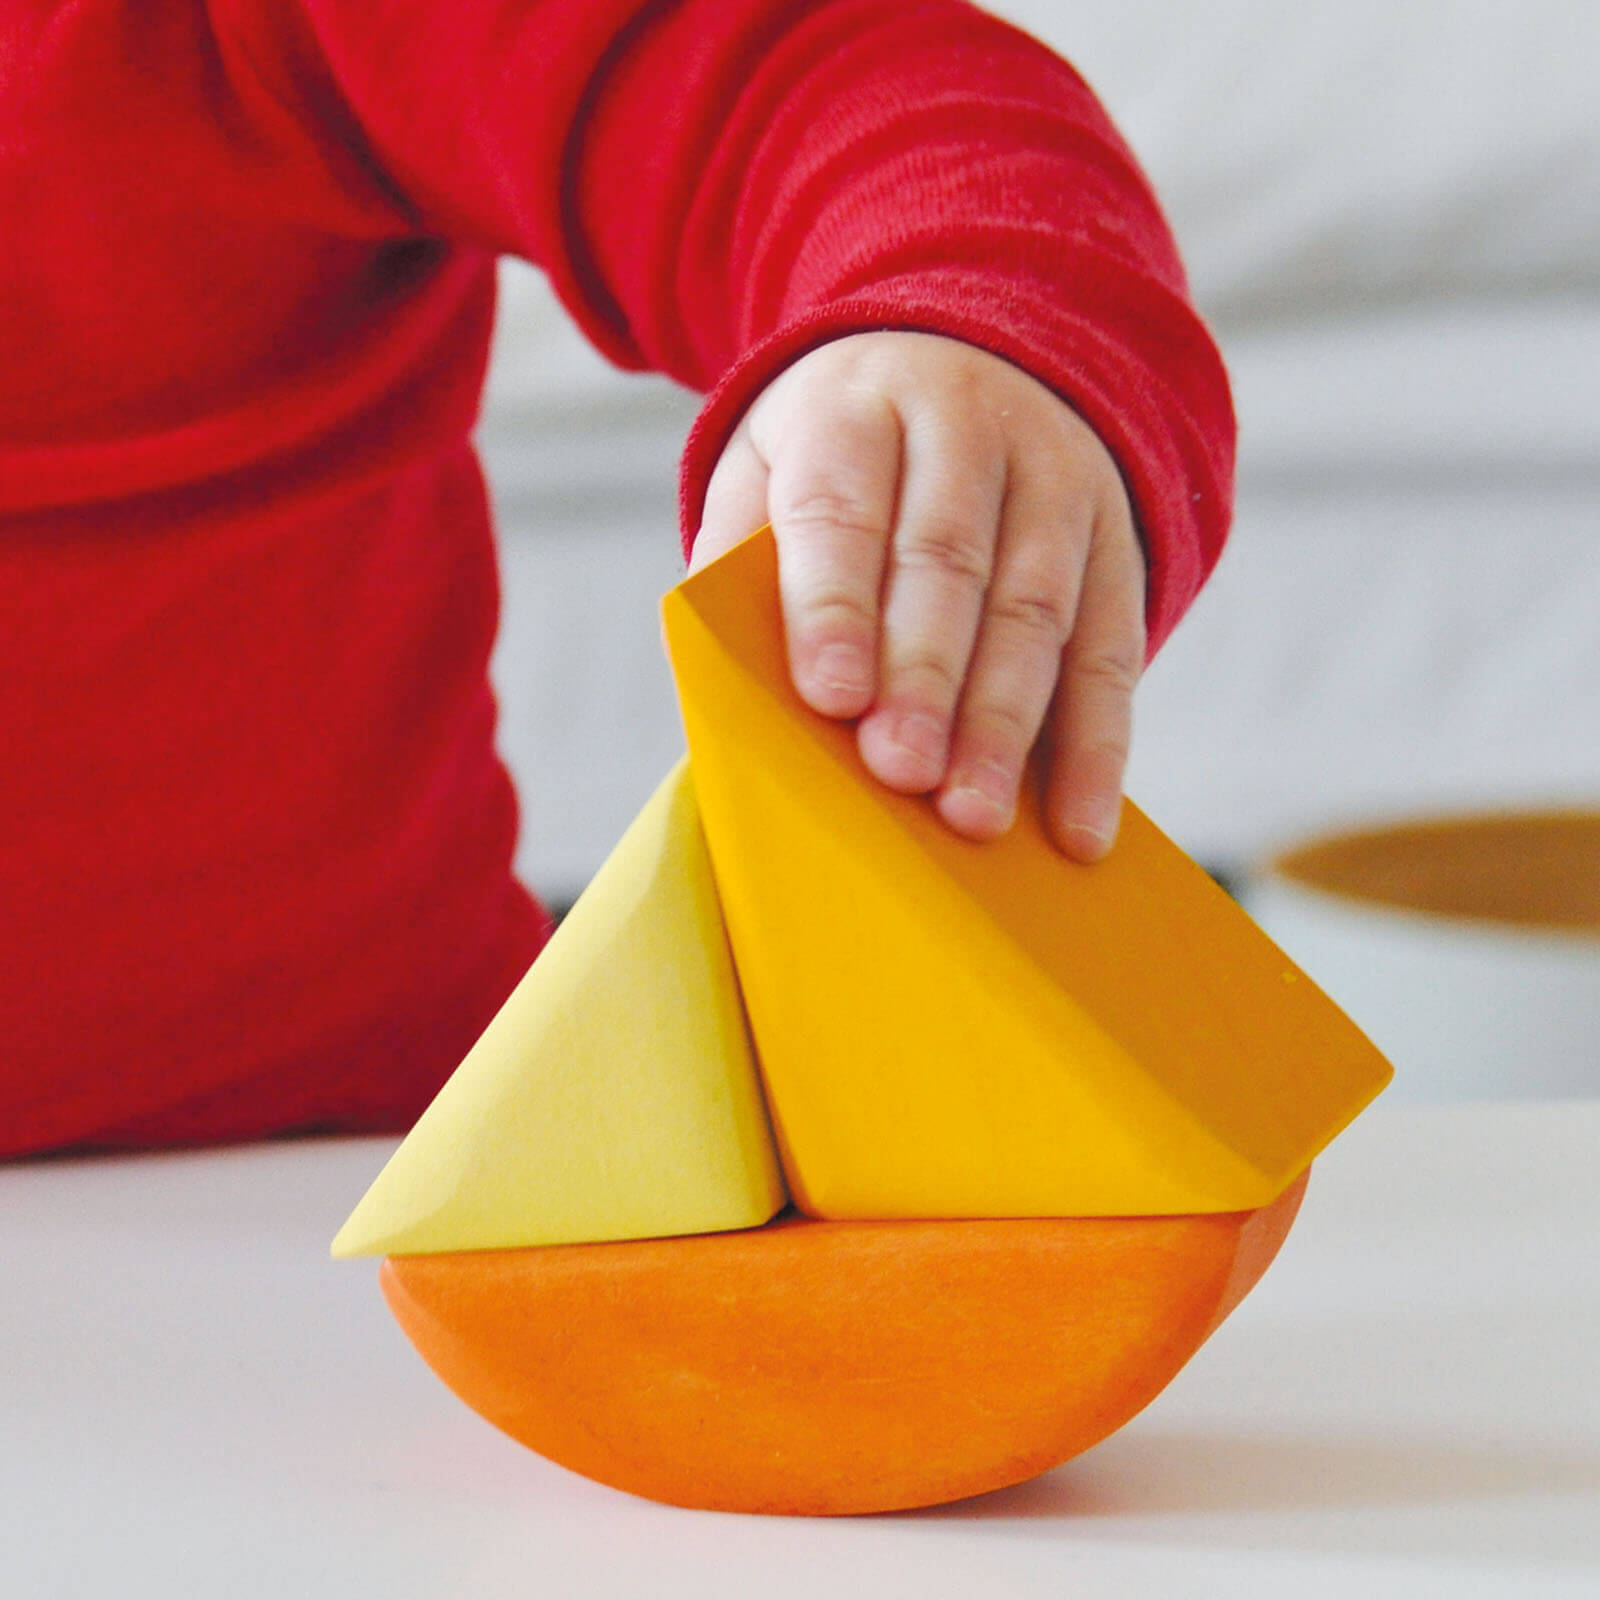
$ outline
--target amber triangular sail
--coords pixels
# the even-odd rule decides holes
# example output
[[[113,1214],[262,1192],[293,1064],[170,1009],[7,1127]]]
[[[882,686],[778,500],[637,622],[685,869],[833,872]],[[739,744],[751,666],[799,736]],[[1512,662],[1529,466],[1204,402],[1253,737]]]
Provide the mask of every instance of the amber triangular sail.
[[[1387,1082],[1391,1070],[1356,1028],[1175,845],[1129,804],[1112,857],[1093,868],[1070,863],[1052,848],[1032,807],[1004,839],[980,846],[955,837],[924,800],[888,793],[861,766],[851,729],[809,711],[793,690],[784,661],[773,537],[764,531],[669,594],[663,607],[704,827],[791,1193],[808,1212],[828,1218],[1075,1216],[1244,1210],[1270,1203]]]
[[[335,1240],[334,1255],[426,1253],[699,1233],[759,1226],[785,1201],[686,767],[680,763],[637,819],[538,960],[372,1186]]]

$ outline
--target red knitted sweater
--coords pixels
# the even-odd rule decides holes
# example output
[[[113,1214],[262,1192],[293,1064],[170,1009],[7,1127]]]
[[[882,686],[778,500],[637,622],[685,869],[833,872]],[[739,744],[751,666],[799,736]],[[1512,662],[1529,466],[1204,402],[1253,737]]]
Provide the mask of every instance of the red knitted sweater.
[[[655,368],[712,391],[684,460],[682,527],[692,534],[705,481],[743,406],[799,351],[845,331],[894,326],[955,334],[1011,358],[1054,387],[1099,429],[1129,481],[1151,557],[1151,639],[1166,635],[1217,556],[1229,511],[1232,427],[1226,382],[1147,184],[1081,79],[1032,40],[950,0],[80,0],[0,0],[0,711],[0,1151],[235,1138],[295,1128],[398,1129],[420,1111],[539,948],[545,920],[510,872],[517,809],[495,749],[486,663],[497,616],[496,576],[484,490],[470,441],[491,330],[494,256],[514,252],[543,266],[592,341],[621,365]]]

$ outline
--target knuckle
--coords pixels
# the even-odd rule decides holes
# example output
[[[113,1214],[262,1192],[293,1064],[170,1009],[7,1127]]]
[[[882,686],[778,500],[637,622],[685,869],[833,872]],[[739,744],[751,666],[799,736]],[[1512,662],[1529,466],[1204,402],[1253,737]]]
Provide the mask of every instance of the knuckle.
[[[1131,698],[1138,681],[1140,664],[1133,651],[1125,646],[1100,648],[1087,652],[1073,663],[1073,677],[1081,686],[1109,692],[1121,698]]]
[[[897,697],[911,697],[929,700],[938,706],[947,708],[954,704],[962,684],[962,671],[955,661],[930,649],[911,653],[895,663],[892,676]]]
[[[1048,495],[1057,515],[1069,528],[1081,532],[1092,527],[1100,502],[1098,487],[1084,472],[1069,469],[1068,463],[1059,463],[1056,471],[1050,474]]]
[[[985,388],[984,354],[964,341],[926,334],[913,336],[897,353],[900,364],[914,368],[920,380],[917,386],[924,399],[933,399],[937,410],[943,411],[953,406],[972,404],[980,398]]]
[[[958,431],[965,437],[977,437],[992,445],[1001,437],[994,398],[987,390],[982,370],[962,362],[957,365],[946,381],[940,396],[941,423],[947,428]]]
[[[935,517],[924,520],[906,535],[898,555],[900,565],[914,569],[930,569],[972,584],[987,585],[991,574],[991,554],[987,544],[971,525],[955,518]]]
[[[841,587],[830,586],[804,595],[799,607],[805,628],[812,634],[869,634],[876,628],[876,613],[866,597]]]
[[[1092,466],[1105,451],[1099,436],[1085,418],[1075,408],[1062,404],[1051,408],[1048,426],[1056,451],[1062,458],[1071,460],[1080,471]]]
[[[955,452],[962,460],[983,464],[986,471],[1004,471],[1008,444],[1014,429],[1000,402],[986,390],[981,373],[958,364],[954,369],[941,374],[938,385],[912,403],[914,431],[929,451]]]
[[[808,484],[797,489],[783,509],[781,516],[782,527],[788,535],[802,537],[823,533],[841,533],[856,537],[883,537],[886,531],[881,513],[868,499],[832,485]]]
[[[1043,445],[1042,454],[1055,464],[1057,471],[1080,483],[1100,484],[1106,470],[1115,471],[1110,455],[1096,432],[1075,412],[1064,406],[1055,406],[1041,424],[1040,435]]]
[[[1096,734],[1077,743],[1068,754],[1071,766],[1080,777],[1109,786],[1116,786],[1126,768],[1130,753],[1130,740],[1114,735]]]
[[[1014,478],[1025,495],[1027,503],[1056,528],[1071,538],[1081,541],[1092,529],[1097,511],[1102,502],[1099,490],[1091,475],[1085,473],[1071,457],[1058,452],[1041,451],[1016,460],[1013,469]]]
[[[1048,589],[1031,587],[1013,589],[995,593],[990,600],[990,614],[994,619],[1058,647],[1067,636],[1072,620],[1067,597]]]
[[[795,413],[805,418],[808,438],[826,437],[831,445],[848,453],[876,452],[901,435],[902,422],[892,396],[884,386],[873,382],[847,363],[834,371],[812,373],[794,399]]]
[[[996,697],[970,709],[968,715],[973,731],[985,745],[1008,755],[1027,750],[1039,731],[1040,718],[1037,714],[1030,716],[1023,704],[1013,697]]]

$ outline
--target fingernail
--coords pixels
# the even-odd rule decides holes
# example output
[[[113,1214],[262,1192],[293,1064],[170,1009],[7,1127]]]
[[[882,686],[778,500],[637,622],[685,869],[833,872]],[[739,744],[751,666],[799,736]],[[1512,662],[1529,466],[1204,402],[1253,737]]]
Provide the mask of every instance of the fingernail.
[[[1109,835],[1100,829],[1088,824],[1075,822],[1063,825],[1063,833],[1082,847],[1085,853],[1097,858],[1104,855],[1110,848],[1111,840]]]
[[[972,767],[964,768],[946,791],[944,805],[973,826],[997,825],[1001,833],[1008,829],[1014,819],[1015,803],[1010,775],[996,763],[981,762]]]
[[[892,736],[893,742],[908,753],[920,760],[933,765],[942,764],[945,755],[946,735],[944,726],[938,719],[925,713],[914,712],[902,715],[896,724]]]
[[[1062,834],[1080,844],[1086,853],[1096,858],[1104,856],[1112,847],[1116,834],[1119,808],[1109,808],[1101,806],[1090,806],[1076,816],[1062,821]]]
[[[813,671],[814,680],[822,689],[843,693],[861,693],[871,688],[870,666],[863,652],[855,646],[843,643],[834,643],[824,647],[817,655]]]
[[[1012,806],[1012,784],[1008,773],[998,763],[986,761],[962,769],[952,787],[967,790],[998,811],[1009,813]]]

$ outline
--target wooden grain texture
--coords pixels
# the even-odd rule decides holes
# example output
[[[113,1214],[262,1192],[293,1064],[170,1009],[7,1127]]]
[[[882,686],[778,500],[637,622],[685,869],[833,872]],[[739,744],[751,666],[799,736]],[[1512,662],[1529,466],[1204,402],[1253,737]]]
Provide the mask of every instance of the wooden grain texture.
[[[435,1372],[476,1411],[542,1455],[591,1478],[648,1498],[702,1509],[793,1514],[873,1513],[943,1503],[1031,1478],[1089,1447],[1130,1419],[1160,1392],[1266,1269],[1292,1223],[1306,1179],[1257,1212],[1176,1217],[828,1223],[788,1216],[763,1229],[702,1237],[388,1258],[380,1278],[394,1316]]]

